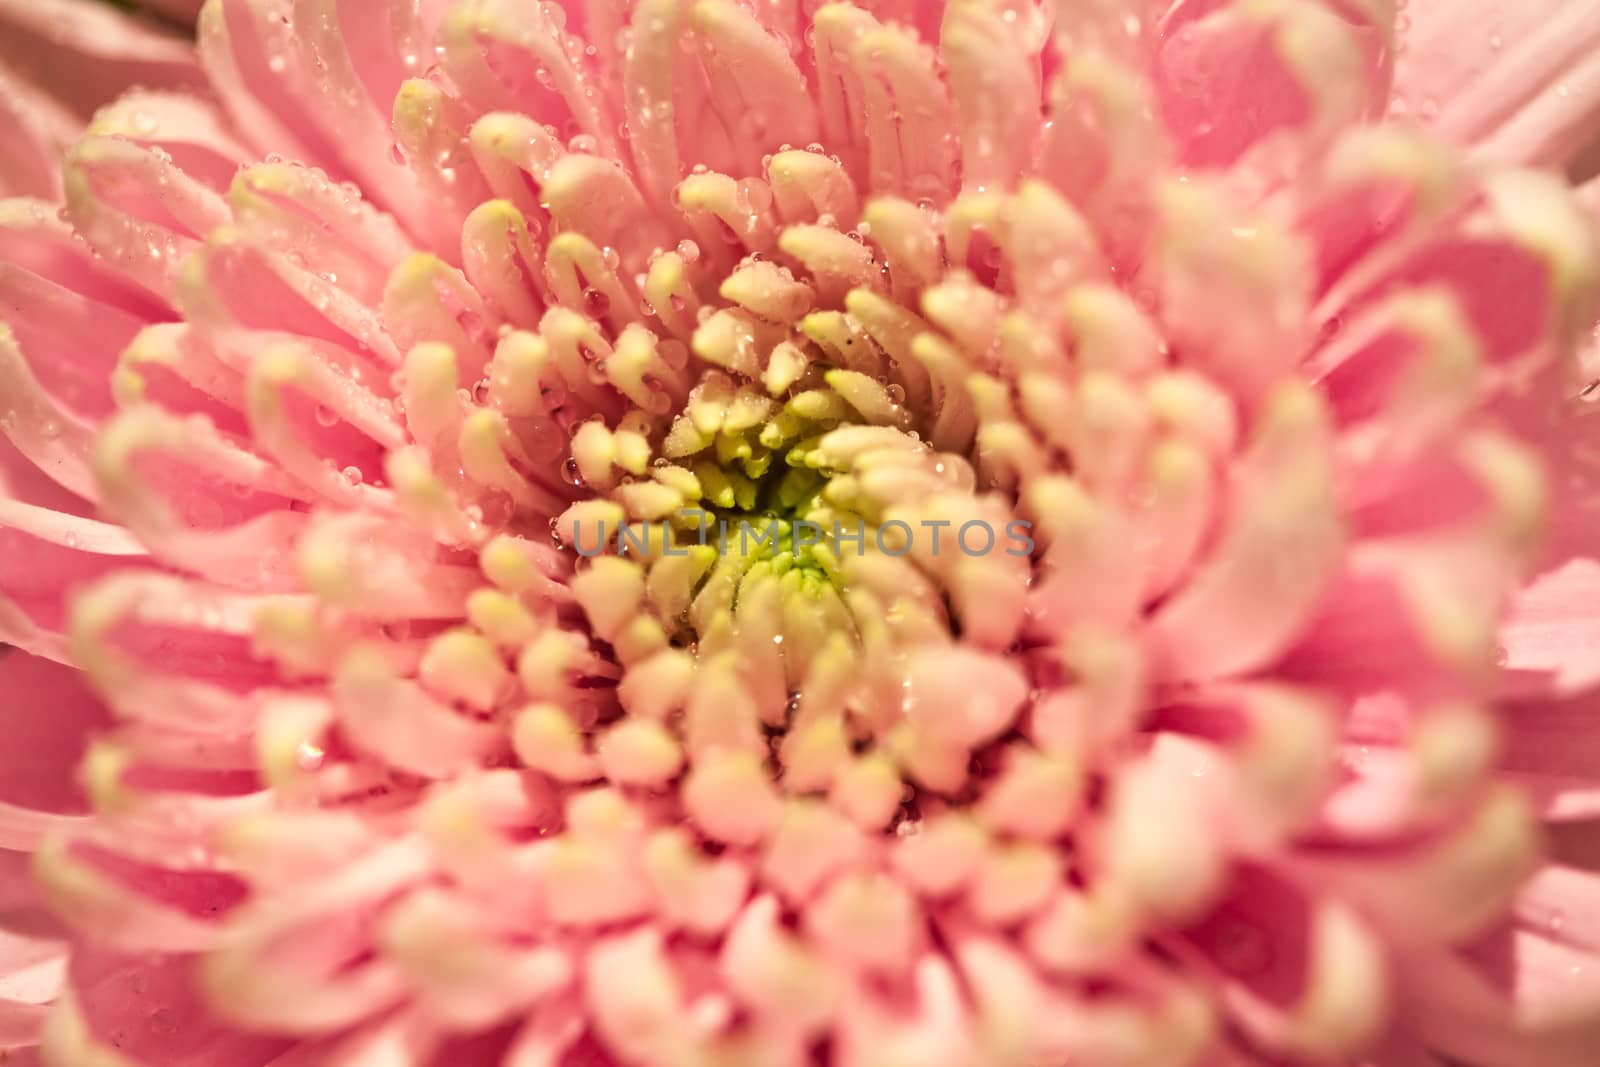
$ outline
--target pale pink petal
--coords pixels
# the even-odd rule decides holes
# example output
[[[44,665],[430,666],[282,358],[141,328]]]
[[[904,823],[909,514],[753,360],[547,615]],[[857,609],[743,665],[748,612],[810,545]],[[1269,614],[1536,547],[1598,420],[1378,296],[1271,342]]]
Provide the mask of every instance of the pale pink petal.
[[[200,180],[218,192],[226,191],[238,167],[249,154],[228,125],[225,115],[211,98],[192,93],[135,88],[96,112],[87,129],[93,135],[118,137],[147,146],[158,147],[172,157],[185,174]]]
[[[1579,0],[1562,0],[1534,5],[1494,0],[1472,0],[1466,3],[1421,3],[1403,13],[1399,37],[1405,46],[1397,61],[1395,87],[1397,105],[1456,141],[1472,146],[1486,158],[1502,162],[1563,167],[1594,142],[1594,122],[1600,114],[1600,28],[1592,6]]]
[[[592,90],[594,74],[582,44],[565,30],[564,12],[554,5],[532,9],[504,0],[470,0],[451,9],[440,30],[441,64],[462,92],[466,103],[479,113],[500,110],[518,111],[552,127],[563,142],[579,135],[609,157],[615,155],[617,116],[611,115],[606,95]]]
[[[179,35],[105,5],[84,0],[6,0],[0,7],[0,62],[84,117],[134,84],[162,88],[198,88],[204,84],[191,44]]]
[[[1301,632],[1332,581],[1345,536],[1326,496],[1328,475],[1314,466],[1324,460],[1325,415],[1308,395],[1279,396],[1256,442],[1222,541],[1188,586],[1157,613],[1152,626],[1166,669],[1178,678],[1234,674],[1256,667],[1287,648]]]
[[[1045,37],[1010,10],[1008,21],[999,10],[980,5],[953,4],[946,8],[940,50],[948,75],[960,132],[963,180],[969,189],[1007,189],[1014,186],[1034,154],[1042,92],[1037,56]],[[870,117],[877,109],[869,102],[865,113]]]
[[[61,635],[65,634],[68,596],[78,586],[142,557],[139,548],[118,527],[7,500],[0,521],[0,541],[7,545],[0,562],[0,634],[9,643],[52,659],[63,660],[67,652]]]
[[[0,195],[55,198],[60,190],[59,164],[62,153],[81,130],[81,120],[61,103],[0,66],[0,130],[4,131],[8,149],[0,166]]]
[[[1576,559],[1539,577],[1520,593],[1499,636],[1504,653],[1504,667],[1511,672],[1530,672],[1547,679],[1557,693],[1577,693],[1600,681],[1600,665],[1594,652],[1600,647],[1600,626],[1591,610],[1600,594],[1600,565],[1590,559]]]

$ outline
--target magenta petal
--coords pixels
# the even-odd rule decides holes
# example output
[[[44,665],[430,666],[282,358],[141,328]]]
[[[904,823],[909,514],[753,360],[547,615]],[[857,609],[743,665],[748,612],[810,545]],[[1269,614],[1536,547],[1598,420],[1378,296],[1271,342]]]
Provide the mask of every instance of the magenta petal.
[[[0,684],[8,694],[4,729],[10,740],[0,755],[0,802],[48,811],[82,812],[87,803],[76,780],[77,767],[92,737],[111,723],[106,709],[87,687],[83,675],[74,669],[14,650],[0,655]]]
[[[153,967],[146,959],[82,950],[75,952],[70,974],[77,1009],[91,1039],[149,1067],[262,1067],[286,1050],[284,1041],[250,1035],[219,1025],[200,999],[193,959],[175,956]]]

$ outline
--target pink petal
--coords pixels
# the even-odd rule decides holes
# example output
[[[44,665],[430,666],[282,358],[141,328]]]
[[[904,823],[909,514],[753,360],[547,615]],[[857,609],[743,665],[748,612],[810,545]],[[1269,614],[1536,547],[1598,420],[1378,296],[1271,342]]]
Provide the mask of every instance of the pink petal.
[[[244,0],[228,0],[203,6],[197,28],[198,50],[209,83],[238,127],[262,153],[273,151],[339,171],[335,177],[346,177],[334,162],[339,158],[313,120],[306,116],[282,76],[288,69],[288,55],[278,55],[275,66],[263,38],[267,14],[254,9],[267,6]],[[280,16],[288,2],[276,4]]]
[[[1507,708],[1508,728],[1501,760],[1507,774],[1526,786],[1539,803],[1544,817],[1555,820],[1584,820],[1600,815],[1600,789],[1596,788],[1588,772],[1600,755],[1594,740],[1596,722],[1600,722],[1600,707],[1593,692],[1568,697],[1514,699]]]
[[[487,725],[469,719],[431,697],[414,682],[395,677],[377,653],[356,653],[343,664],[332,689],[344,729],[355,747],[381,755],[388,764],[428,778],[449,778],[481,763],[496,747],[498,734]]]
[[[0,682],[12,696],[6,710],[5,733],[15,741],[6,746],[0,760],[0,799],[8,804],[58,812],[81,812],[87,804],[75,779],[78,765],[87,748],[92,733],[104,730],[110,721],[103,704],[90,692],[80,671],[14,650],[0,654]]]
[[[116,137],[89,137],[79,142],[70,153],[65,176],[68,215],[76,231],[98,253],[144,287],[165,297],[170,291],[182,261],[212,229],[228,221],[227,205],[216,192],[186,173],[159,147],[147,148]]]
[[[39,200],[17,199],[0,205],[0,261],[14,265],[50,283],[83,296],[133,318],[153,321],[171,317],[171,311],[164,303],[99,257],[75,234],[56,206]]]
[[[114,359],[144,323],[140,320],[46,281],[11,264],[0,264],[0,320],[4,321],[40,387],[67,410],[92,421],[107,414],[111,406],[108,386]]]
[[[1388,978],[1379,942],[1370,930],[1341,904],[1310,895],[1306,890],[1263,870],[1247,867],[1236,873],[1230,897],[1201,922],[1185,931],[1185,938],[1205,955],[1203,964],[1223,982],[1223,1002],[1240,1025],[1267,1049],[1326,1055],[1364,1046],[1386,1022]]]
[[[285,163],[251,165],[237,175],[227,196],[237,225],[262,244],[271,244],[301,266],[309,267],[363,304],[377,305],[391,271],[413,250],[410,238],[393,218],[319,171]]]
[[[711,98],[731,136],[732,145],[744,173],[755,173],[764,153],[770,153],[784,143],[803,144],[814,140],[818,126],[812,97],[784,42],[768,33],[756,19],[737,6],[697,4],[691,18]]]
[[[191,46],[184,38],[103,4],[77,0],[5,0],[0,3],[0,62],[85,117],[132,85],[169,88],[200,88],[204,83]]]
[[[1151,627],[1166,669],[1173,677],[1223,677],[1261,666],[1283,652],[1304,631],[1332,583],[1342,556],[1346,536],[1333,499],[1332,472],[1328,466],[1326,413],[1312,393],[1282,394],[1263,420],[1255,447],[1246,459],[1232,513],[1212,557],[1200,566],[1191,581],[1156,613]]]
[[[348,378],[368,380],[381,390],[386,373],[399,364],[402,351],[391,328],[379,318],[377,309],[339,286],[337,274],[314,272],[298,254],[236,231],[214,235],[192,261],[178,300],[190,322],[194,323],[225,360],[244,373],[265,353],[267,337],[281,333],[306,339]],[[359,276],[351,278],[351,285],[359,285]]]
[[[981,5],[953,4],[946,7],[941,36],[941,55],[947,69],[961,136],[963,180],[968,189],[998,191],[1013,188],[1034,154],[1034,142],[1038,135],[1041,90],[1037,51],[1043,40],[1027,40],[1014,10],[1008,23],[999,9]],[[868,105],[869,122],[876,109],[872,101]]]
[[[143,8],[159,14],[172,21],[187,25],[193,25],[205,0],[142,0],[139,6]]]
[[[94,135],[119,137],[146,146],[156,146],[166,152],[186,175],[198,179],[217,192],[225,192],[237,168],[250,154],[228,127],[226,115],[210,98],[188,93],[135,88],[96,112],[88,131]]]
[[[1400,842],[1384,852],[1370,851],[1349,855],[1311,850],[1296,857],[1296,865],[1308,879],[1360,909],[1392,940],[1412,944],[1451,943],[1489,931],[1539,862],[1536,815],[1521,792],[1502,782],[1487,790],[1455,823],[1415,840]]]
[[[1593,142],[1596,118],[1600,118],[1600,24],[1586,0],[1555,0],[1539,4],[1521,4],[1505,0],[1464,0],[1458,3],[1422,3],[1404,13],[1410,25],[1399,34],[1404,46],[1396,67],[1395,96],[1398,105],[1457,142],[1475,146],[1482,155],[1500,162],[1564,167]]]
[[[396,145],[390,158],[410,167],[429,197],[435,224],[424,232],[443,255],[453,256],[452,245],[460,236],[461,224],[470,211],[492,195],[469,154],[467,134],[478,115],[441,86],[441,76],[436,80],[413,77],[403,82],[392,103],[392,125]]]
[[[1523,1026],[1511,986],[1515,979],[1514,971],[1507,971],[1509,946],[1503,946],[1498,960],[1464,960],[1456,951],[1409,954],[1402,964],[1403,981],[1409,992],[1405,1002],[1408,1027],[1451,1062],[1462,1060],[1490,1067],[1583,1067],[1591,1061],[1599,1035],[1594,1019],[1581,1017],[1544,1026]]]
[[[102,503],[155,554],[175,565],[247,589],[296,590],[293,537],[307,519],[293,504],[308,495],[284,473],[223,435],[209,421],[184,419],[152,407],[134,407],[109,424],[96,446],[95,467]]]
[[[623,97],[633,157],[643,186],[655,202],[666,203],[670,192],[687,168],[685,157],[720,171],[733,170],[728,134],[714,114],[697,55],[683,53],[680,42],[689,32],[684,6],[675,0],[643,0],[633,10],[631,45],[624,66]]]
[[[8,642],[54,658],[58,655],[52,647],[30,647],[33,638],[64,633],[68,595],[75,587],[141,558],[139,549],[119,528],[95,521],[49,511],[15,501],[0,501],[0,592],[0,602],[21,615],[12,626],[28,623],[44,632],[34,635],[25,628],[15,631],[0,621],[0,635]]]
[[[1149,177],[1169,166],[1173,150],[1150,86],[1132,67],[1092,52],[1084,56],[1069,56],[1049,87],[1048,127],[1043,133],[1038,172],[1084,212],[1098,232],[1109,259],[1119,266],[1136,265],[1143,256],[1154,211]]]
[[[1352,130],[1333,148],[1326,172],[1306,198],[1298,227],[1314,243],[1318,276],[1317,293],[1324,293],[1334,280],[1369,253],[1437,222],[1437,216],[1467,194],[1462,169],[1449,150],[1414,130],[1383,126]]]
[[[610,114],[608,95],[593,90],[594,73],[582,43],[568,34],[545,7],[529,8],[510,0],[470,0],[451,9],[440,30],[442,67],[461,88],[465,102],[479,113],[498,110],[514,111],[554,127],[563,141],[579,135],[591,138],[601,155],[616,156],[616,117]]]
[[[72,608],[73,654],[107,703],[128,719],[173,729],[225,734],[255,720],[253,690],[280,682],[275,666],[255,655],[252,643],[256,618],[265,601],[260,597],[236,594],[158,572],[128,568],[105,577],[76,596]]]
[[[0,440],[0,495],[10,500],[43,508],[51,511],[85,518],[90,508],[89,502],[64,488],[46,475],[10,442],[8,437]]]
[[[15,1056],[17,1052],[37,1043],[40,1028],[50,1004],[59,995],[66,976],[66,945],[56,940],[12,932],[8,929],[0,933],[0,1020],[0,1046]]]
[[[358,179],[369,196],[408,222],[417,234],[432,235],[413,174],[396,163],[390,129],[391,100],[407,65],[415,66],[423,46],[415,23],[415,5],[382,3],[383,10],[361,15],[390,30],[387,34],[366,27],[347,35],[346,20],[362,5],[346,0],[226,0],[203,9],[198,28],[199,51],[211,83],[240,130],[262,154],[276,153],[320,166],[336,179]]]
[[[1499,636],[1505,656],[1503,666],[1510,672],[1537,672],[1557,694],[1577,693],[1600,681],[1600,659],[1595,654],[1600,645],[1600,621],[1593,610],[1600,601],[1600,564],[1592,559],[1575,559],[1538,577],[1518,594]]]
[[[1161,23],[1162,40],[1156,62],[1156,87],[1163,115],[1185,161],[1199,166],[1225,166],[1247,158],[1249,150],[1279,142],[1288,150],[1287,157],[1269,162],[1274,171],[1330,142],[1344,128],[1382,101],[1386,82],[1387,28],[1370,19],[1347,19],[1340,5],[1312,3],[1260,10],[1243,4],[1178,4]],[[1289,177],[1280,171],[1270,177]]]
[[[148,958],[118,955],[82,949],[74,953],[71,971],[72,1001],[62,1010],[71,1014],[83,1037],[147,1067],[259,1067],[270,1062],[288,1047],[284,1040],[254,1036],[219,1025],[202,1000],[193,959],[172,956],[152,966]],[[64,1035],[57,1035],[56,1055],[67,1051]]]
[[[63,150],[80,133],[80,120],[56,100],[0,66],[0,131],[4,134],[8,149],[0,163],[0,196],[20,196],[57,197],[60,188],[59,165]]]

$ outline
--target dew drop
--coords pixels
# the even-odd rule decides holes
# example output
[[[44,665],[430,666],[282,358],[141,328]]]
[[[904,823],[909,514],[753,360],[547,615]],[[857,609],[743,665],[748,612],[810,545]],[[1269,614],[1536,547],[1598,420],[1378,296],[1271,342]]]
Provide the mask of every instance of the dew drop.
[[[295,756],[296,764],[301,770],[314,771],[321,767],[325,758],[325,750],[320,746],[308,740],[302,742],[297,746]]]

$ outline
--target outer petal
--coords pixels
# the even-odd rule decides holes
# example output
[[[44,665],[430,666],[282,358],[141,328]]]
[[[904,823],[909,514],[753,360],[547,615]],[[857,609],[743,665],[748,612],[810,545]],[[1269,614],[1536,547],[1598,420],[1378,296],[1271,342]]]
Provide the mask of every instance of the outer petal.
[[[321,166],[337,179],[354,178],[421,234],[431,231],[415,180],[394,158],[389,109],[402,80],[418,64],[420,49],[415,5],[344,0],[221,0],[204,8],[198,28],[199,49],[213,85],[240,128],[258,149]]]
[[[178,956],[152,967],[148,960],[80,951],[74,954],[71,977],[74,991],[49,1024],[45,1043],[46,1063],[66,1065],[160,1064],[164,1067],[254,1067],[271,1062],[287,1047],[283,1041],[244,1034],[218,1025],[200,1000],[192,961]]]
[[[1600,663],[1596,662],[1595,650],[1600,647],[1600,618],[1596,617],[1595,606],[1600,600],[1600,562],[1581,557],[1541,576],[1518,595],[1500,638],[1505,654],[1505,667],[1512,672],[1533,672],[1546,677],[1559,693],[1579,692],[1600,681]]]
[[[8,740],[0,759],[0,810],[11,806],[49,812],[81,811],[84,803],[74,779],[75,769],[87,747],[90,734],[109,725],[110,719],[100,702],[90,693],[78,671],[12,649],[0,655],[0,684],[14,696],[2,713]]]
[[[1594,141],[1596,119],[1600,119],[1600,14],[1588,0],[1552,0],[1540,3],[1519,3],[1508,0],[1439,0],[1411,5],[1400,37],[1406,46],[1397,63],[1394,107],[1422,117],[1454,140],[1476,145],[1483,154],[1500,161],[1563,166]]]
[[[64,661],[67,655],[63,636],[67,589],[125,565],[130,557],[138,558],[138,547],[120,528],[35,507],[11,500],[0,501],[0,641],[42,656]]]
[[[4,136],[8,148],[0,162],[0,195],[54,197],[59,191],[59,155],[78,132],[78,121],[64,105],[0,65],[0,135]]]
[[[77,0],[0,0],[0,61],[83,116],[131,86],[200,88],[204,83],[190,44],[180,37],[116,11],[111,5]]]

